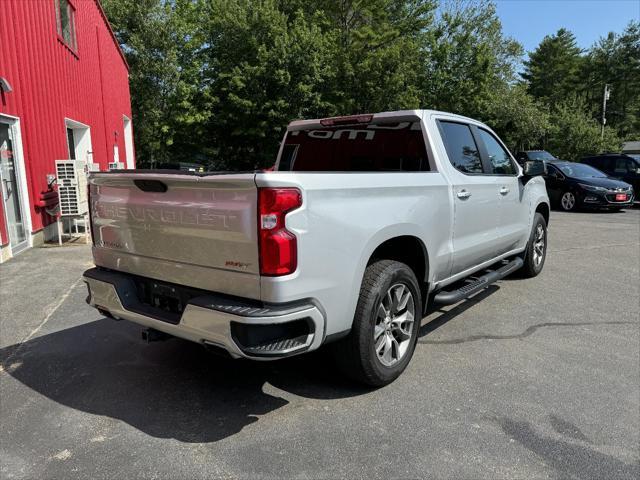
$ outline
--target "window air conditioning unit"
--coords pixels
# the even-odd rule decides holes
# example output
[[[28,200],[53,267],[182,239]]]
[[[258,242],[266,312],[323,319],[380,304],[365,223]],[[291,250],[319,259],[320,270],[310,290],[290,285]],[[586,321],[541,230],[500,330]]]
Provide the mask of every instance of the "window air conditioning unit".
[[[87,177],[86,173],[87,165],[84,161],[80,160],[55,160],[60,212],[61,216],[75,216],[84,215],[88,212],[87,189]]]
[[[108,164],[109,171],[110,170],[115,170],[124,169],[124,163],[122,162],[112,162]]]
[[[100,167],[99,163],[88,163],[87,166],[87,172],[98,172],[100,171]]]

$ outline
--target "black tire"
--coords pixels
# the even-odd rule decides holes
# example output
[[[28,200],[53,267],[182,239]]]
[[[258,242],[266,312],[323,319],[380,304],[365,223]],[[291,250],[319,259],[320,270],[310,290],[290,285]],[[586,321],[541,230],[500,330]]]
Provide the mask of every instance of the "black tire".
[[[521,276],[525,278],[531,278],[536,276],[542,271],[546,259],[547,245],[547,225],[545,219],[540,213],[536,213],[534,217],[533,224],[528,243],[523,256],[524,264],[520,271]],[[536,245],[539,233],[538,227],[541,226],[543,234],[543,238],[542,256],[541,261],[537,261],[536,248],[540,244]]]
[[[359,298],[350,334],[335,344],[333,350],[337,362],[346,375],[359,382],[378,387],[391,383],[404,371],[414,352],[422,315],[422,304],[419,285],[414,273],[406,264],[390,260],[379,260],[367,267],[360,290]],[[376,323],[381,321],[377,329],[385,328],[378,314],[379,308],[383,304],[383,297],[387,302],[387,293],[391,291],[396,292],[400,285],[406,287],[412,295],[412,301],[408,303],[405,311],[409,311],[409,305],[413,303],[413,324],[406,326],[406,332],[411,331],[411,335],[402,354],[392,366],[383,365],[384,359],[379,358],[375,348],[374,332],[376,332]],[[396,353],[401,351],[397,341],[394,345]],[[389,336],[393,335],[390,330],[380,335]],[[387,327],[391,326],[387,315]],[[378,340],[386,341],[380,336]]]

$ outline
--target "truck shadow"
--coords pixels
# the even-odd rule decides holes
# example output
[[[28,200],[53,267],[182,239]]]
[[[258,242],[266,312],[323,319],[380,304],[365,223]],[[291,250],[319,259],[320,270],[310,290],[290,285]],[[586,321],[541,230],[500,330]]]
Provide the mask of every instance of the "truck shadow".
[[[183,442],[205,443],[218,441],[236,433],[262,416],[285,406],[290,401],[268,392],[270,383],[287,392],[306,397],[328,399],[359,395],[368,392],[341,379],[322,357],[322,352],[276,362],[235,361],[212,355],[197,344],[176,339],[149,344],[141,343],[139,327],[123,322],[116,325],[113,320],[102,319],[49,334],[0,350],[0,362],[4,371],[34,391],[65,406],[92,414],[111,417],[123,421],[149,435],[160,438],[173,438]],[[24,395],[24,403],[33,396],[33,392],[18,389],[14,395]],[[5,398],[5,413],[11,410]],[[21,398],[13,397],[10,402],[20,402]]]
[[[0,349],[1,374],[8,374],[32,390],[60,404],[83,412],[118,419],[153,437],[170,438],[189,443],[204,443],[215,442],[235,434],[265,415],[286,406],[290,401],[277,395],[277,389],[301,397],[315,399],[338,399],[366,394],[373,389],[357,385],[339,374],[329,355],[324,350],[274,362],[256,362],[228,359],[214,355],[195,343],[175,339],[147,344],[140,339],[141,328],[135,324],[104,318],[37,337],[23,343]],[[434,331],[498,289],[494,286],[446,311],[432,308],[425,318],[442,313],[421,327],[420,338]],[[23,399],[11,397],[11,402],[26,403],[34,393],[18,389],[15,395],[24,395]],[[11,411],[5,399],[3,412]]]

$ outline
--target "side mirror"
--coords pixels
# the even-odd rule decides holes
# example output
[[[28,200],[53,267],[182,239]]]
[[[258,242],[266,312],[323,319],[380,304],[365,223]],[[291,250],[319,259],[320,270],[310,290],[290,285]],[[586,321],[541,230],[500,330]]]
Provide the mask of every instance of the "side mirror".
[[[547,173],[545,163],[539,160],[529,160],[524,162],[523,171],[523,175],[526,177],[531,177],[544,175]]]

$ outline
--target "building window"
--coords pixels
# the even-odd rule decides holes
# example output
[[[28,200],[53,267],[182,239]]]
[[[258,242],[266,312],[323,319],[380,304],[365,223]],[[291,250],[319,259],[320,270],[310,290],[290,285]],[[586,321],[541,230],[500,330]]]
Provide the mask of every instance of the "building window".
[[[56,6],[57,29],[59,35],[66,45],[74,51],[77,50],[75,24],[75,9],[69,0],[55,0]]]

